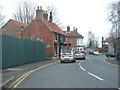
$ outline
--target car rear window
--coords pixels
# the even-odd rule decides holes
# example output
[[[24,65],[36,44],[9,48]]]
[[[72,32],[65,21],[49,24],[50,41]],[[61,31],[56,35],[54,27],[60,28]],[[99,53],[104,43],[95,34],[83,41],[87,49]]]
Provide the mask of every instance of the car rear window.
[[[64,53],[61,55],[72,55],[69,53]]]

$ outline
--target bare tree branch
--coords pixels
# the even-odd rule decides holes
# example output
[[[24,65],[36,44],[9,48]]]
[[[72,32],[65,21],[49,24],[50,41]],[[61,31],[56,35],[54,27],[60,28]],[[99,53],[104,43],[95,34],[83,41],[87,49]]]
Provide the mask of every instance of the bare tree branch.
[[[52,6],[47,6],[47,11],[48,13],[52,12],[53,18],[53,22],[57,24],[60,28],[64,29],[65,27],[60,20],[58,16],[58,14],[57,10],[54,6],[50,5]]]
[[[5,16],[3,15],[2,14],[2,7],[0,7],[0,29],[4,23]]]
[[[110,31],[110,36],[114,37],[115,39],[117,35],[118,23],[119,25],[118,20],[118,19],[120,12],[119,14],[120,10],[120,4],[119,6],[120,3],[116,2],[109,4],[108,9],[108,20],[111,22],[112,26],[111,30]],[[119,0],[119,2],[120,2],[120,1]]]
[[[95,38],[95,34],[91,31],[89,31],[88,34],[88,47],[92,49],[97,48],[99,45],[99,43],[96,37]]]
[[[19,1],[18,5],[19,4],[17,8],[15,13],[13,15],[13,19],[14,19],[21,22],[28,24],[35,18],[35,4],[34,3],[25,1],[26,2],[22,2],[20,3]]]

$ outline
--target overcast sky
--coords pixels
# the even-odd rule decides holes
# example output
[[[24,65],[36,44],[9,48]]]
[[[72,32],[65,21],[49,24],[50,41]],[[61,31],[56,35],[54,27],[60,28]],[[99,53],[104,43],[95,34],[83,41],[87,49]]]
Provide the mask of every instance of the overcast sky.
[[[43,6],[43,9],[47,9],[44,7],[52,5],[57,9],[58,15],[64,26],[70,25],[72,31],[74,26],[75,27],[78,28],[78,32],[84,36],[84,43],[88,42],[87,41],[88,31],[90,31],[94,32],[98,39],[101,41],[102,36],[107,37],[110,29],[110,24],[107,19],[108,11],[107,13],[107,8],[108,4],[112,2],[116,1],[118,0],[32,0],[30,1],[34,2],[38,4],[36,5]],[[3,12],[6,17],[7,17],[6,20],[9,20],[11,18],[14,11],[17,6],[18,1],[26,1],[24,0],[0,0],[0,6],[3,7]],[[31,0],[27,0],[29,1]]]

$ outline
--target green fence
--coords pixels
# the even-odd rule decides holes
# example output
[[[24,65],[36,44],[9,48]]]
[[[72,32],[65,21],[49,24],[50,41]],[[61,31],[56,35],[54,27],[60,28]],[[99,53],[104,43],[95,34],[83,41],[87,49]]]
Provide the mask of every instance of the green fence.
[[[2,67],[2,36],[0,34],[0,70]]]
[[[26,39],[21,39],[13,37],[7,36],[2,35],[2,68],[7,68],[13,66],[20,65],[28,63],[37,62],[43,60],[45,60],[45,44],[39,41],[38,43],[38,41],[34,41]]]

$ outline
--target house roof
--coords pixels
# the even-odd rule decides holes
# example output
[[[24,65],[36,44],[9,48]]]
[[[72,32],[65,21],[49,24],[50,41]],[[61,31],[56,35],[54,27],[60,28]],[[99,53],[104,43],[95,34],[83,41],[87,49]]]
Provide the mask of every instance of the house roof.
[[[103,41],[105,42],[112,43],[113,41],[113,36],[112,38],[111,36],[107,38]]]
[[[67,37],[76,38],[85,38],[83,36],[76,31],[71,31],[69,32],[65,31],[65,32],[67,36]]]
[[[27,25],[27,24],[13,20],[14,19],[10,19],[2,28],[4,28],[4,27],[8,22],[12,22],[18,27],[23,27],[21,26],[26,27]]]
[[[27,24],[20,22],[10,19],[19,27],[20,26],[26,27],[27,25]]]
[[[32,30],[43,30],[47,29],[51,31],[51,32],[55,32],[62,35],[67,35],[63,32],[65,31],[61,31],[63,30],[61,29],[54,23],[48,21],[38,20],[34,20],[26,27],[28,31],[29,29]]]
[[[66,34],[59,26],[52,22],[46,21],[45,22],[50,30],[53,32],[60,33],[58,34],[66,35]]]

